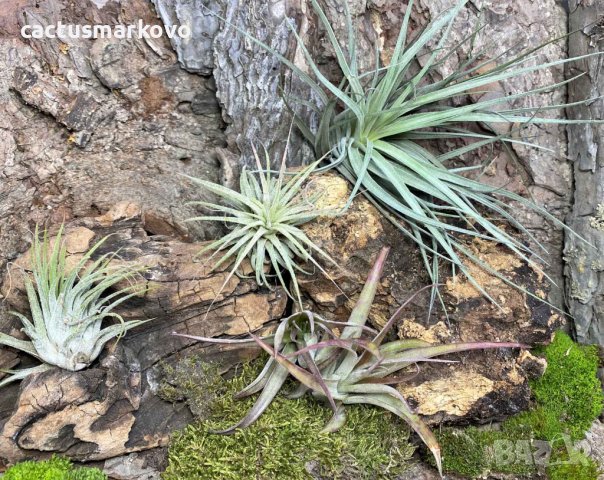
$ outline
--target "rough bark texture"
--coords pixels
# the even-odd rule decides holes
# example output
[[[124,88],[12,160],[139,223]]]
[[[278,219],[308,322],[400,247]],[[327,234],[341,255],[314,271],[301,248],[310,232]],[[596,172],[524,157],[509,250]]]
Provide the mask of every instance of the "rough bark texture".
[[[202,238],[220,231],[212,225],[186,224],[182,221],[196,211],[185,202],[201,196],[195,187],[177,174],[181,173],[217,180],[221,171],[215,149],[226,145],[221,117],[212,79],[189,73],[181,69],[166,37],[151,40],[85,39],[22,39],[19,32],[21,24],[37,25],[81,23],[96,24],[136,23],[139,18],[146,24],[158,23],[155,14],[147,1],[129,0],[120,3],[104,2],[103,9],[87,1],[69,2],[3,1],[0,16],[0,270],[27,248],[35,223],[68,221],[72,218],[98,214],[123,200],[141,203],[150,233]],[[0,329],[10,329],[12,319],[6,315],[5,302],[0,302]]]
[[[292,36],[288,39],[287,18],[296,25],[301,37],[329,78],[337,80],[341,74],[334,68],[335,60],[324,33],[312,11],[309,1],[281,0],[266,2],[231,0],[154,0],[161,18],[169,24],[180,22],[190,25],[200,42],[174,44],[181,63],[186,70],[199,71],[199,59],[204,59],[203,68],[209,70],[211,65],[204,49],[208,38],[215,34],[213,71],[224,118],[228,125],[226,132],[229,146],[241,153],[240,163],[251,163],[250,143],[261,141],[271,151],[275,160],[280,159],[290,125],[278,88],[282,87],[285,93],[314,101],[307,88],[267,52],[237,32],[233,25],[245,30],[281,53],[285,53],[302,69],[306,68],[304,57]],[[543,128],[530,126],[514,135],[525,137],[537,137],[536,141],[556,153],[530,150],[521,146],[514,146],[514,159],[501,150],[485,150],[460,161],[467,164],[482,162],[490,165],[483,179],[497,186],[505,186],[529,196],[561,219],[568,211],[572,181],[570,167],[566,159],[565,129],[555,126]],[[566,31],[566,11],[556,0],[527,2],[520,0],[489,0],[481,3],[471,2],[456,20],[448,45],[457,44],[481,20],[485,27],[476,38],[476,44],[485,49],[485,55],[496,56],[510,49],[512,54],[518,53],[520,47],[535,47]],[[369,69],[375,65],[375,42],[382,46],[382,62],[387,63],[396,39],[405,9],[404,2],[381,0],[351,0],[349,4],[359,36],[359,56],[361,68]],[[563,283],[561,255],[563,234],[535,214],[519,206],[518,216],[547,248],[548,272],[560,287]],[[521,91],[562,80],[563,73],[559,68],[548,72],[537,72],[504,82],[497,91],[485,95],[497,95],[511,91]],[[456,4],[456,0],[420,1],[412,13],[411,35],[444,10]],[[320,0],[339,38],[346,38],[343,8],[334,0]],[[559,104],[565,100],[565,91],[543,93],[531,99],[519,99],[513,107]],[[566,55],[563,42],[543,48],[532,62],[552,61]],[[290,164],[301,164],[310,154],[294,133],[290,158]],[[456,67],[469,52],[466,47],[439,68],[443,75]],[[552,288],[550,300],[558,306],[562,305],[562,289]],[[210,11],[216,11],[228,21],[229,25],[217,21]],[[301,112],[312,125],[316,120],[307,112]],[[564,112],[545,112],[559,117]]]
[[[271,38],[275,46],[304,68],[304,62],[294,41],[286,35],[285,15],[293,20],[311,50],[335,79],[332,54],[324,49],[324,36],[307,2],[201,2],[157,2],[157,13],[142,0],[75,2],[12,0],[4,2],[0,20],[0,133],[3,159],[0,187],[0,268],[26,249],[33,224],[99,213],[122,199],[140,202],[149,214],[167,219],[171,230],[156,233],[190,234],[199,239],[217,232],[213,227],[182,223],[193,210],[184,203],[196,196],[194,189],[175,174],[180,172],[212,179],[220,178],[219,168],[231,173],[241,150],[247,162],[250,141],[262,142],[270,149],[282,149],[289,127],[277,86],[287,91],[306,97],[305,89],[265,52],[216,19],[203,13],[202,4],[217,10],[261,39]],[[480,11],[470,2],[453,30],[452,42],[464,35],[480,12],[487,26],[478,39],[494,55],[523,38],[529,47],[540,43],[564,30],[565,11],[552,0],[525,1],[484,1]],[[519,162],[511,162],[497,151],[487,180],[522,190],[523,181],[536,201],[562,216],[567,208],[571,173],[566,162],[540,153],[518,150]],[[151,40],[21,39],[20,25],[62,23],[131,24],[140,18],[147,24],[157,23],[157,14],[167,23],[188,19],[194,34],[185,51],[183,43],[171,45],[166,37]],[[387,61],[405,8],[400,2],[378,1],[349,3],[360,32],[360,55],[366,67],[373,64],[374,41],[384,46],[383,60]],[[533,217],[526,220],[550,248],[553,277],[560,280],[560,233]],[[412,25],[414,32],[455,0],[416,3]],[[565,148],[563,131],[555,128],[539,134],[539,141],[563,155]],[[502,88],[527,88],[551,80],[547,75],[527,75]],[[336,2],[324,3],[337,32],[343,30],[343,18]],[[544,61],[563,56],[563,48],[550,44],[540,55]],[[305,155],[298,139],[293,142],[292,163],[302,162]],[[544,93],[537,101],[543,104],[560,103],[560,94]],[[454,57],[442,69],[452,69],[459,59]],[[229,124],[224,135],[221,115]],[[0,312],[0,325],[7,323],[6,316]],[[218,149],[228,143],[231,152]],[[482,161],[491,153],[481,152]]]
[[[604,261],[602,257],[604,249],[604,149],[601,144],[604,137],[604,125],[574,125],[568,127],[569,143],[569,156],[574,164],[574,200],[573,209],[568,221],[570,227],[594,246],[595,249],[568,234],[566,239],[565,254],[567,282],[566,287],[569,310],[574,319],[576,336],[581,341],[604,345]],[[604,15],[604,5],[596,0],[582,1],[570,0],[569,31],[579,30],[569,40],[569,54],[576,56],[601,51],[604,46],[604,29],[602,22]],[[569,102],[604,96],[604,77],[602,73],[602,57],[597,56],[574,63],[568,73],[573,76],[582,73],[586,74],[569,86]],[[604,116],[604,100],[598,99],[587,104],[569,108],[569,118],[601,120]]]
[[[205,361],[217,360],[224,368],[258,353],[257,349],[206,348],[192,340],[170,336],[172,331],[202,336],[237,336],[269,330],[285,313],[286,299],[281,289],[260,291],[252,278],[233,276],[221,291],[229,269],[210,272],[204,257],[192,260],[203,244],[187,243],[162,235],[148,236],[140,206],[125,201],[101,216],[75,219],[67,225],[64,237],[69,256],[68,263],[75,262],[98,238],[112,234],[97,253],[120,250],[118,262],[149,267],[143,278],[149,288],[118,311],[125,319],[152,318],[150,322],[129,333],[120,343],[105,350],[104,359],[82,372],[67,372],[57,369],[31,377],[9,395],[15,408],[5,405],[0,422],[0,457],[10,462],[58,451],[80,461],[98,461],[165,446],[170,432],[192,419],[184,397],[168,403],[158,396],[165,365],[181,365],[178,360],[200,354]],[[412,245],[401,241],[397,231],[361,196],[343,216],[322,219],[305,227],[309,236],[338,261],[341,268],[330,273],[343,291],[339,291],[329,279],[318,275],[300,279],[301,288],[314,312],[345,322],[378,250],[386,243],[393,247],[370,317],[375,326],[382,325],[404,299],[424,283]],[[409,379],[397,387],[429,423],[466,423],[498,420],[528,408],[531,394],[526,380],[544,368],[531,354],[508,350],[475,352],[454,357],[462,362],[443,367],[423,366],[419,372],[409,371]],[[548,342],[560,319],[536,302],[530,302],[497,279],[483,273],[482,284],[505,306],[501,312],[493,308],[468,282],[448,280],[445,290],[451,327],[446,326],[444,312],[435,310],[436,324],[425,323],[426,301],[421,297],[405,310],[397,326],[399,338],[421,338],[434,343],[445,341],[517,341],[531,344]],[[474,248],[481,258],[534,291],[546,288],[535,273],[495,248],[479,244]],[[28,312],[23,276],[30,266],[29,251],[14,261],[7,273],[2,293],[11,308]],[[340,208],[350,192],[347,182],[333,174],[314,179],[308,186],[325,192],[325,208]],[[247,263],[240,272],[249,277],[251,267]],[[208,408],[189,408],[197,416]],[[191,370],[185,378],[195,378]]]

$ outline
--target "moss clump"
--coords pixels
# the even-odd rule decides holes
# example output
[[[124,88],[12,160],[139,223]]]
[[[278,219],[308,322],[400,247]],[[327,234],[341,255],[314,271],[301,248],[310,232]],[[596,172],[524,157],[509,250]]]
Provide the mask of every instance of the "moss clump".
[[[219,373],[219,368],[217,364],[205,361],[196,356],[190,356],[181,360],[174,365],[160,364],[159,368],[160,382],[157,396],[169,402],[185,401],[193,414],[197,417],[205,418],[209,413],[208,407],[226,387]]]
[[[223,429],[239,421],[253,404],[255,398],[235,400],[233,394],[243,388],[258,372],[259,363],[244,367],[242,374],[223,383],[222,391],[210,405],[211,419],[198,421],[174,435],[169,451],[169,465],[163,476],[164,480],[243,479],[310,479],[312,474],[329,478],[357,479],[372,478],[391,479],[406,469],[414,448],[408,443],[409,431],[405,424],[387,413],[374,408],[354,407],[347,410],[347,424],[336,434],[319,433],[332,412],[309,397],[292,401],[278,396],[256,423],[230,436],[215,435],[210,431]]]
[[[100,470],[95,468],[74,467],[68,459],[53,456],[51,459],[44,461],[25,461],[17,464],[7,470],[1,480],[107,480],[107,476]]]
[[[446,471],[474,477],[488,472],[528,474],[539,470],[539,449],[547,445],[551,447],[551,454],[543,451],[543,455],[551,455],[542,464],[551,480],[573,479],[578,480],[595,480],[597,476],[597,465],[582,453],[569,446],[575,441],[581,439],[602,410],[604,403],[601,385],[596,375],[599,362],[597,346],[579,346],[566,334],[559,332],[551,344],[538,352],[544,355],[548,363],[547,369],[543,377],[531,383],[536,406],[529,411],[510,418],[501,424],[498,430],[471,427],[464,429],[444,428],[438,434],[443,452],[443,466]]]

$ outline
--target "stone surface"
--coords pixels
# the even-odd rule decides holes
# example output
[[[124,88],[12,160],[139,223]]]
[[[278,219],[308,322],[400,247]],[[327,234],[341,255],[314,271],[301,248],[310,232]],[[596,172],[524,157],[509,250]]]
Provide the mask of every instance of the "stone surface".
[[[601,471],[604,471],[604,425],[600,420],[596,420],[585,434],[585,439],[578,443],[578,448],[584,449],[582,451],[588,452],[589,456],[599,465]],[[598,478],[598,480],[604,480],[604,472]]]
[[[105,461],[103,469],[106,474],[112,479],[119,480],[161,480],[160,474],[165,468],[165,449],[153,449],[144,452],[134,453],[121,457],[116,457]]]

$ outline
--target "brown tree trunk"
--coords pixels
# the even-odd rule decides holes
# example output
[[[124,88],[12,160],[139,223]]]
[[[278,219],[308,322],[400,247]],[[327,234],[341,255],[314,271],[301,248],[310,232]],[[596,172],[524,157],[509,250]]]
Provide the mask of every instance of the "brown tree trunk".
[[[580,341],[604,345],[604,156],[602,143],[604,136],[604,125],[572,125],[568,127],[569,145],[569,157],[573,161],[574,177],[574,202],[568,225],[591,244],[593,248],[571,235],[567,235],[564,254],[566,263],[566,288],[569,311],[574,318],[575,334]],[[585,74],[569,86],[569,103],[589,98],[595,98],[590,103],[569,108],[568,118],[602,120],[604,116],[604,101],[600,98],[604,93],[603,56],[594,56],[575,63],[569,70],[569,76]],[[597,0],[578,1],[570,0],[569,31],[576,33],[569,37],[569,56],[578,56],[602,51],[604,44],[604,28],[601,23],[604,18],[604,4]]]

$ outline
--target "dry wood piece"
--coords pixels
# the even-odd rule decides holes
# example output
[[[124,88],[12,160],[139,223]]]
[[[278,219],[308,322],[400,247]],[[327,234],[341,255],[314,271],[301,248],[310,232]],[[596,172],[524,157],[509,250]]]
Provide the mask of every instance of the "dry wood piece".
[[[68,262],[74,262],[102,236],[112,234],[97,252],[120,251],[117,261],[134,265],[143,264],[149,268],[143,280],[149,287],[144,295],[131,301],[118,311],[125,318],[154,318],[150,322],[129,333],[118,345],[116,351],[108,351],[98,365],[80,372],[69,372],[57,369],[29,378],[23,382],[15,409],[8,418],[0,419],[0,456],[11,462],[45,452],[61,452],[79,460],[100,460],[165,445],[170,432],[181,427],[192,419],[184,403],[170,404],[156,396],[157,381],[152,370],[160,362],[170,363],[181,357],[198,353],[227,367],[257,353],[255,349],[241,350],[207,349],[194,341],[172,336],[171,331],[202,336],[241,335],[262,329],[283,316],[287,298],[281,289],[259,291],[254,280],[233,276],[220,293],[228,271],[221,270],[211,273],[203,258],[196,262],[192,259],[204,245],[184,242],[163,236],[149,236],[143,226],[140,206],[130,203],[121,203],[101,217],[80,219],[66,226],[64,237],[69,255]],[[29,252],[13,263],[8,274],[13,280],[4,282],[6,301],[19,310],[27,311],[27,301],[21,274],[29,268]],[[249,264],[243,267],[243,274],[252,272]]]

